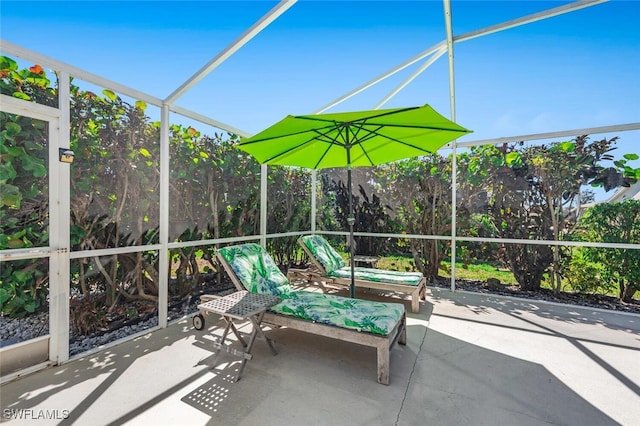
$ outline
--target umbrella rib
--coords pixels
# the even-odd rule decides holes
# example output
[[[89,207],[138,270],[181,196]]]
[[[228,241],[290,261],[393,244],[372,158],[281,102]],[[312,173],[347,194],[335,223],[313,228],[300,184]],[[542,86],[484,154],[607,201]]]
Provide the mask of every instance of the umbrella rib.
[[[430,154],[434,152],[432,150],[428,150],[420,147],[392,137],[378,133],[377,131],[372,131],[371,133],[376,135],[387,139],[391,141],[396,142],[402,145],[410,147],[422,152]]]
[[[438,127],[422,125],[417,125],[395,124],[382,124],[378,127],[393,127],[413,129],[437,130],[448,131],[454,131],[462,133],[467,133],[470,132],[466,129],[446,127],[440,126]]]
[[[322,161],[324,159],[331,148],[333,143],[329,143],[327,146],[327,147],[322,154],[323,155],[320,155],[318,160],[313,168],[313,169],[317,169],[320,164]]]
[[[313,169],[317,169],[320,164],[324,158],[325,158],[332,146],[333,145],[343,146],[345,145],[341,145],[338,141],[338,138],[332,138],[327,134],[319,132],[321,131],[316,130],[314,131],[320,135],[320,136],[325,137],[327,138],[326,142],[328,142],[327,147],[321,155],[320,155],[318,160],[313,168]],[[334,123],[334,129],[337,127]],[[338,134],[339,136],[340,132],[338,129]]]
[[[294,153],[308,144],[318,141],[317,137],[313,137],[293,147],[285,152],[280,153],[263,161],[266,163],[271,162],[277,159],[285,158],[290,155]],[[306,132],[315,133],[321,137],[327,139],[319,139],[328,144],[328,146],[324,153],[321,155],[319,160],[316,164],[316,166],[312,169],[316,169],[318,165],[326,155],[331,147],[331,145],[337,145],[342,146],[337,140],[328,136],[328,132],[322,133],[318,129],[314,129]],[[307,133],[305,132],[301,132],[297,134],[303,133]],[[330,128],[331,131],[334,128]]]
[[[279,139],[283,137],[287,137],[294,136],[317,131],[317,129],[308,130],[310,129],[305,129],[305,130],[293,132],[285,134],[278,134],[273,136],[265,137],[257,139],[249,138],[249,140],[242,141],[239,145],[243,146],[250,145],[256,143],[269,141],[270,140]],[[332,126],[328,125],[327,124],[326,128],[331,130]]]
[[[365,121],[360,122],[353,133],[354,138],[358,141],[356,143],[360,145],[365,156],[371,165],[374,164],[367,151],[363,147],[362,143],[371,138],[376,134],[373,130],[364,129],[364,125],[366,124],[366,119]],[[360,131],[364,131],[369,132],[365,136],[360,139],[359,140],[357,136]],[[376,132],[383,126],[379,125],[378,124]]]
[[[389,110],[385,110],[378,113],[365,118],[354,120],[353,122],[370,120],[370,119],[382,117],[389,115],[393,115],[404,112],[420,108],[421,107],[409,107],[405,108],[401,108]],[[331,118],[325,118],[319,115],[316,116],[312,115],[302,115],[298,116],[293,116],[298,119],[303,119],[316,121],[329,122],[336,122],[336,120]]]

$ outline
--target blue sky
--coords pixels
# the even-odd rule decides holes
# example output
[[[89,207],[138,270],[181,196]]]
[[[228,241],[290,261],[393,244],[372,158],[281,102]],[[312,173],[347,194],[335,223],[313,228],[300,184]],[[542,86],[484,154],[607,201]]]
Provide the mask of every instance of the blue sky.
[[[455,45],[457,122],[475,131],[464,140],[471,140],[640,121],[640,31],[636,30],[640,15],[640,2],[617,0]],[[443,40],[445,36],[441,1],[386,2],[382,1],[300,1],[216,70],[178,100],[177,104],[254,134],[287,114],[311,113],[344,94]],[[273,1],[206,2],[98,1],[1,1],[0,34],[3,39],[163,99],[278,3]],[[539,1],[452,1],[454,36],[567,3]],[[430,104],[449,117],[447,61],[445,55],[385,106],[389,107]],[[417,64],[338,106],[331,111],[370,109],[421,64]],[[621,133],[620,151],[639,151],[640,131]]]

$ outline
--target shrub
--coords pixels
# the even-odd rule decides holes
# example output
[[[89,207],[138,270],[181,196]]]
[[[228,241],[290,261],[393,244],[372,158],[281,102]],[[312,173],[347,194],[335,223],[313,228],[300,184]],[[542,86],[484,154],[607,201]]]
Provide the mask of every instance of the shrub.
[[[629,200],[619,203],[603,203],[591,207],[581,219],[579,225],[579,235],[582,240],[609,243],[619,243],[636,244],[640,243],[640,200]],[[625,248],[612,248],[584,247],[584,256],[587,261],[600,263],[603,267],[601,278],[606,286],[618,286],[620,299],[627,302],[631,300],[636,291],[640,290],[640,250]]]

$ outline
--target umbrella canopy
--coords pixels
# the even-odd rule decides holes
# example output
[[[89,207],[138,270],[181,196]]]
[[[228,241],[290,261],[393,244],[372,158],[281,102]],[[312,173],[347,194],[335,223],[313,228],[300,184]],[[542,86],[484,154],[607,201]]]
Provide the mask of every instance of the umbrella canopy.
[[[353,217],[351,171],[351,167],[372,166],[407,158],[432,154],[445,144],[466,134],[471,131],[445,118],[428,105],[418,107],[294,116],[290,115],[252,137],[240,139],[239,148],[254,156],[261,164],[294,166],[315,169],[346,167],[348,171],[349,214],[348,220],[350,231],[351,297],[355,296],[354,271]]]
[[[286,165],[317,169],[340,167],[373,166],[401,159],[431,154],[447,143],[471,131],[445,118],[428,105],[419,107],[399,108],[392,109],[294,116],[289,116],[252,137],[241,140],[239,147],[252,155],[261,163],[273,165]]]

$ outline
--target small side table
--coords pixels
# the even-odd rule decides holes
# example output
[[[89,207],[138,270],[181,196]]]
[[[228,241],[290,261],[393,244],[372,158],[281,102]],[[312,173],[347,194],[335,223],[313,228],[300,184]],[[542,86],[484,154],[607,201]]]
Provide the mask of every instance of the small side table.
[[[235,380],[239,380],[248,360],[252,359],[251,350],[258,334],[265,341],[274,355],[278,354],[270,340],[261,329],[261,323],[267,309],[281,301],[278,297],[270,295],[253,293],[246,291],[238,291],[227,296],[215,297],[197,306],[202,313],[213,313],[221,315],[227,324],[219,342],[213,344],[216,351],[213,367],[215,367],[217,359],[222,350],[242,358],[242,362]],[[233,320],[248,320],[252,322],[253,329],[249,337],[248,344],[244,341],[234,324]],[[243,346],[245,351],[240,351],[224,345],[227,336],[230,330],[236,335]]]
[[[380,258],[375,256],[355,255],[354,258],[354,264],[357,266],[365,265],[363,266],[368,267],[375,268],[377,263],[379,259]]]

